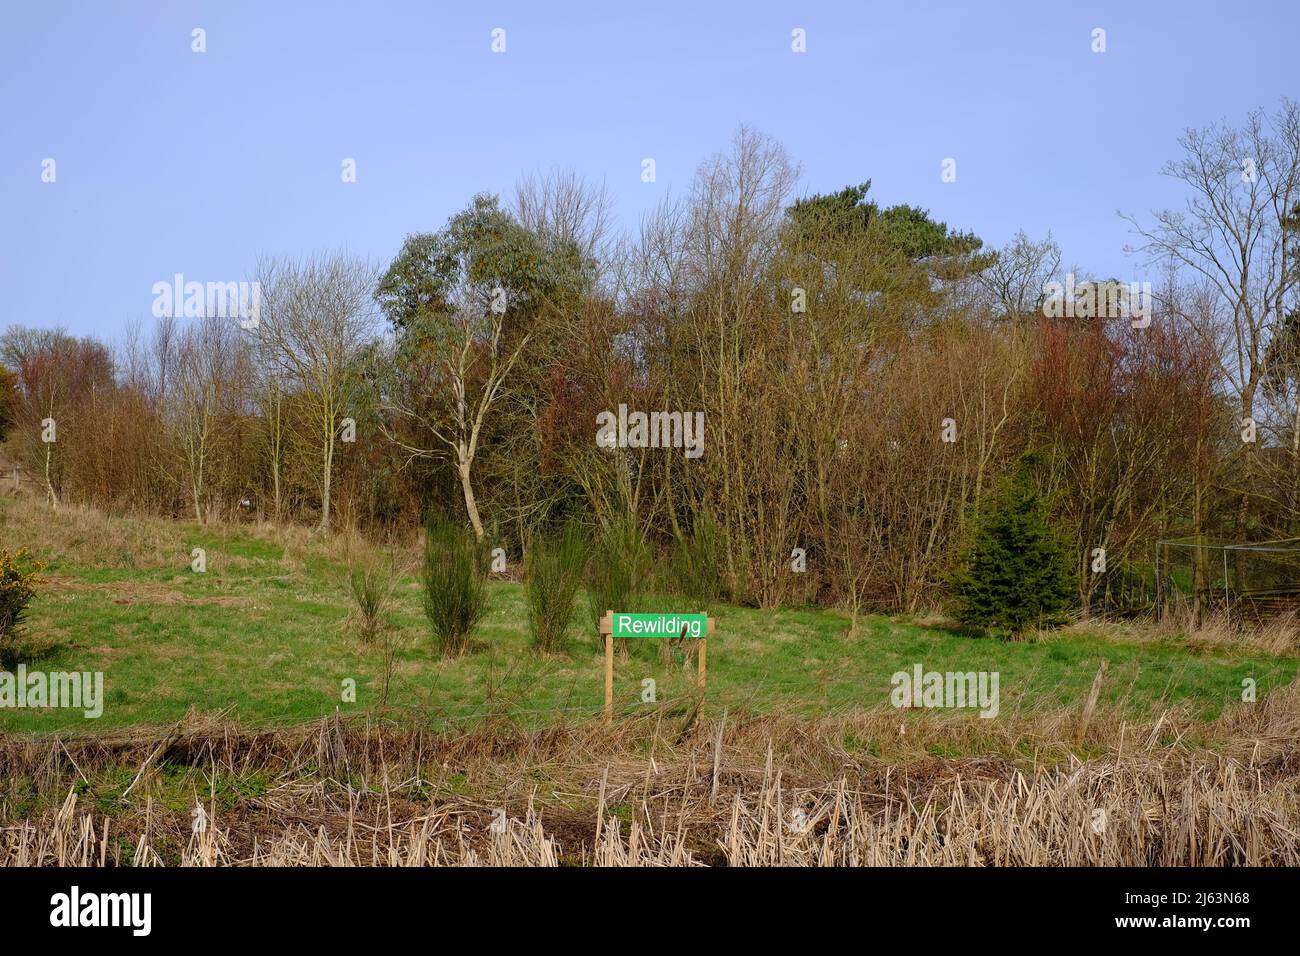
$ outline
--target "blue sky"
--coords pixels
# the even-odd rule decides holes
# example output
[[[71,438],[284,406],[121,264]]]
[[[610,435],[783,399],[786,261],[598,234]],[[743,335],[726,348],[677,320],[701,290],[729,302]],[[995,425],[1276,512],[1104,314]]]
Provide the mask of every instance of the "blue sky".
[[[246,277],[259,254],[298,254],[340,248],[387,262],[408,233],[436,229],[477,191],[509,193],[522,173],[566,166],[609,186],[620,225],[630,227],[665,194],[684,192],[700,160],[725,146],[738,123],[747,123],[782,140],[804,169],[803,190],[826,191],[871,178],[876,199],[919,205],[998,246],[1022,228],[1036,238],[1052,229],[1069,262],[1099,274],[1155,279],[1122,249],[1130,237],[1116,210],[1139,213],[1181,201],[1176,185],[1158,174],[1182,130],[1296,97],[1296,6],[1287,2],[860,2],[710,3],[167,2],[9,2],[0,11],[0,278],[6,294],[1,324],[56,325],[115,341],[131,319],[149,319],[153,284],[180,272],[193,281],[230,281]],[[807,54],[791,53],[791,29],[806,30]],[[657,183],[641,182],[641,158],[656,159]],[[206,29],[207,53],[191,53],[191,30]],[[941,183],[940,163],[957,159],[957,182]],[[491,52],[491,30],[506,29],[506,53]],[[357,160],[357,183],[339,178],[345,157]],[[1106,29],[1107,52],[1090,51],[1095,27]],[[45,158],[57,161],[57,182],[40,181]]]

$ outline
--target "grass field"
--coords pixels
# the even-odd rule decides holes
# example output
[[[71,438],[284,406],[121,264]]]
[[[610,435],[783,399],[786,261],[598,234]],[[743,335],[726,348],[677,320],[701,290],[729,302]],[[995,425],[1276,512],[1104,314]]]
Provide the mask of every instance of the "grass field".
[[[349,560],[369,547],[352,534],[316,539],[299,527],[209,526],[147,518],[115,518],[22,496],[0,498],[0,547],[26,546],[50,567],[28,623],[36,670],[103,670],[106,700],[102,718],[89,721],[73,710],[0,709],[0,865],[284,865],[1298,865],[1295,743],[1300,711],[1294,634],[1236,635],[1225,630],[1089,623],[1016,643],[964,632],[937,617],[866,617],[852,637],[846,616],[821,609],[711,608],[718,626],[709,648],[709,684],[702,705],[682,660],[661,661],[659,641],[633,642],[615,668],[619,718],[611,728],[594,719],[603,701],[601,661],[589,610],[581,605],[565,653],[538,655],[530,649],[522,584],[494,582],[490,612],[467,655],[443,659],[426,625],[414,574],[402,576],[390,617],[399,646],[388,708],[380,708],[381,655],[356,637],[347,578]],[[890,675],[919,663],[928,671],[998,671],[999,717],[982,721],[973,711],[893,710]],[[1084,728],[1079,717],[1102,658],[1110,665],[1092,721]],[[1241,703],[1242,680],[1257,681],[1258,703]],[[207,572],[189,570],[194,547],[206,549]],[[641,703],[642,680],[657,681],[657,702]],[[655,603],[664,610],[694,610],[667,596]],[[358,684],[355,704],[341,698],[348,677]],[[193,827],[199,807],[211,825]]]
[[[0,730],[99,732],[134,725],[168,725],[189,713],[225,715],[255,727],[365,711],[379,705],[382,668],[379,652],[356,639],[351,626],[345,549],[362,545],[341,535],[324,542],[297,528],[198,525],[143,518],[109,518],[67,506],[54,514],[33,498],[0,498],[0,544],[27,547],[48,566],[46,585],[30,610],[29,635],[47,649],[28,669],[104,671],[105,707],[98,721],[61,709],[0,709]],[[716,637],[710,642],[706,710],[816,717],[889,707],[890,675],[919,663],[928,671],[999,671],[1002,717],[1081,707],[1102,657],[1110,662],[1100,708],[1139,719],[1175,705],[1209,719],[1240,698],[1243,678],[1255,679],[1260,697],[1295,678],[1299,659],[1244,643],[1202,641],[1136,627],[1081,625],[1032,642],[1014,644],[922,619],[868,617],[851,639],[847,617],[821,609],[763,610],[719,606]],[[472,651],[459,659],[440,658],[423,617],[416,579],[408,572],[398,587],[391,616],[398,642],[389,711],[432,727],[505,714],[527,726],[596,714],[603,700],[601,661],[585,598],[571,626],[569,649],[541,657],[530,650],[522,585],[505,581],[491,585],[491,608]],[[693,682],[683,660],[661,661],[658,642],[642,640],[616,662],[616,702],[620,714],[683,710],[692,703]],[[190,571],[190,552],[197,546],[206,549],[207,572]],[[645,677],[657,682],[657,703],[641,703]],[[343,680],[356,681],[356,703],[343,701]],[[693,610],[678,599],[663,598],[661,610]]]

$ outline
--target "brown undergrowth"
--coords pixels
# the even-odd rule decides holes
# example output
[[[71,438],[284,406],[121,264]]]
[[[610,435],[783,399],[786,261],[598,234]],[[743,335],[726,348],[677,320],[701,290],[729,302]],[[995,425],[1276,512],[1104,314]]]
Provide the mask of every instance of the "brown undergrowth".
[[[0,865],[1159,865],[1300,865],[1300,688],[1294,685],[1256,704],[1241,704],[1208,723],[1174,710],[1139,724],[1098,712],[1080,739],[1075,714],[994,719],[877,711],[825,720],[719,715],[698,722],[659,715],[621,721],[614,726],[562,723],[537,731],[494,722],[437,734],[376,716],[253,731],[222,719],[194,717],[168,730],[109,736],[0,738]],[[207,826],[194,827],[199,805]]]

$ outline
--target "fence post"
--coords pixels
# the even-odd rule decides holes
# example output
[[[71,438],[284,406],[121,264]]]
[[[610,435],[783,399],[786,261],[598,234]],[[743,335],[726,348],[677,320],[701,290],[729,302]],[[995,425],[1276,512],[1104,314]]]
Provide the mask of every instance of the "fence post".
[[[1231,624],[1230,598],[1228,571],[1228,557],[1227,559],[1228,547],[1223,548],[1223,568],[1225,579],[1224,585],[1225,589],[1225,615]]]
[[[1161,542],[1157,541],[1155,548],[1154,564],[1155,580],[1155,613],[1154,617],[1156,622],[1160,622],[1162,615],[1162,594],[1160,572],[1160,548]]]
[[[610,609],[600,620],[600,632],[604,636],[605,654],[605,685],[604,722],[607,727],[612,725],[613,715],[613,640],[612,633],[613,613]]]
[[[702,692],[706,687],[707,681],[707,662],[708,636],[714,632],[714,620],[710,615],[706,620],[706,629],[698,650],[698,672],[697,677],[699,686]]]

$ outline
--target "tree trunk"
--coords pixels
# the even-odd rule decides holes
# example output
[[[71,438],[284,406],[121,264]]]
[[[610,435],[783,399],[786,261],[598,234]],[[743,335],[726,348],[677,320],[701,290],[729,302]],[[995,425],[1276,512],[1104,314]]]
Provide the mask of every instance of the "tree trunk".
[[[57,510],[58,504],[58,499],[53,487],[51,479],[51,462],[52,450],[48,442],[46,446],[45,471],[45,478],[48,500],[53,510]]]
[[[330,529],[332,462],[335,441],[333,427],[331,427],[325,444],[323,474],[322,497],[322,511],[319,531],[323,534],[328,534]]]
[[[1289,503],[1290,509],[1289,524],[1293,531],[1296,527],[1298,504],[1300,504],[1300,388],[1298,388],[1293,419],[1292,432],[1292,479],[1289,491]]]
[[[282,515],[282,493],[281,489],[282,451],[283,434],[282,429],[281,400],[279,391],[277,386],[275,393],[275,412],[271,443],[271,466],[273,485],[273,497],[275,522],[279,525]]]
[[[468,515],[478,541],[484,538],[484,531],[477,506],[470,479],[470,472],[473,459],[467,458],[462,451],[458,456],[458,468]]]
[[[281,518],[281,491],[280,468],[279,452],[277,448],[272,460],[273,494],[274,514],[275,522],[279,525]]]

